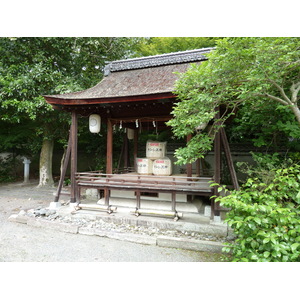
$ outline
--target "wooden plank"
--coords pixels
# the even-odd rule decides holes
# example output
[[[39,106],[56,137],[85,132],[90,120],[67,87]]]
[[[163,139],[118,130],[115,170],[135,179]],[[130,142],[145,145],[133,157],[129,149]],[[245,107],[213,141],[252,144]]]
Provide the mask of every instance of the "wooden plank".
[[[168,186],[148,185],[126,184],[116,183],[112,183],[100,182],[96,184],[97,183],[85,182],[78,182],[78,185],[88,187],[100,189],[117,189],[124,190],[129,189],[134,190],[155,191],[170,192],[174,191],[177,193],[198,194],[196,193],[211,193],[212,189],[209,187],[196,187],[190,188],[192,187],[178,186],[176,187],[172,186]]]
[[[159,182],[160,180],[164,179],[169,182],[173,181],[177,182],[181,180],[188,181],[198,182],[199,181],[208,182],[212,180],[212,177],[197,177],[175,176],[171,176],[145,175],[141,175],[136,173],[122,174],[109,174],[101,173],[98,171],[92,171],[88,172],[82,172],[76,173],[77,178],[85,178],[83,177],[89,178],[89,177],[97,179],[98,178],[103,178],[108,179],[108,180],[121,178],[123,180],[128,180],[125,178],[130,178],[143,180],[147,180],[149,179],[154,180],[154,179]]]
[[[168,186],[172,187],[181,186],[191,187],[204,186],[209,186],[210,184],[209,182],[201,181],[179,181],[175,182],[171,181],[154,181],[138,179],[125,179],[99,178],[95,179],[95,180],[88,177],[77,178],[78,183],[79,182],[89,182],[92,184],[99,184],[104,183],[111,184],[115,183],[116,184],[134,184],[140,186],[146,185],[161,186]]]

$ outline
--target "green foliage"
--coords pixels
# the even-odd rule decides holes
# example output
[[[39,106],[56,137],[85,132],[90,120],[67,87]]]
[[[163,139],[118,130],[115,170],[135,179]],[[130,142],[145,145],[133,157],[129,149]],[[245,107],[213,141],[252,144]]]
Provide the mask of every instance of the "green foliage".
[[[215,46],[217,38],[213,37],[153,37],[149,38],[142,38],[135,46],[135,57],[144,56],[155,55],[173,52],[189,50],[211,47]]]
[[[283,146],[291,150],[300,150],[297,146],[298,139],[300,138],[300,128],[295,119],[295,117],[288,107],[280,104],[276,105],[272,102],[268,102],[261,106],[256,108],[253,103],[246,102],[239,105],[239,109],[232,123],[226,126],[228,131],[228,135],[232,143],[252,143],[257,147],[265,147],[273,149],[276,151]]]
[[[273,262],[296,262],[300,261],[300,220],[299,216],[300,210],[300,165],[295,164],[285,168],[279,169],[273,169],[271,175],[272,180],[266,183],[261,178],[251,177],[247,181],[242,187],[240,191],[233,191],[224,197],[219,197],[215,200],[220,201],[222,206],[232,209],[227,214],[226,221],[233,230],[237,237],[233,243],[224,248],[225,253],[231,250],[235,261],[264,262],[268,261]]]
[[[251,152],[252,157],[254,162],[254,165],[247,162],[237,162],[238,170],[247,175],[247,178],[256,178],[266,184],[270,184],[274,179],[277,169],[283,169],[288,168],[296,164],[300,164],[300,152],[287,153],[283,154],[275,152],[271,154],[263,153],[255,153]]]
[[[52,139],[61,144],[66,144],[70,122],[70,117],[67,113],[53,110],[41,95],[58,94],[76,91],[91,87],[102,79],[104,66],[108,61],[122,58],[129,55],[130,47],[138,40],[131,38],[119,38],[107,37],[91,38],[69,37],[65,38],[43,37],[30,37],[8,38],[2,37],[0,43],[0,151],[26,152],[30,151],[36,153],[40,150],[43,139]]]
[[[192,163],[198,158],[203,158],[205,153],[210,150],[210,148],[212,141],[210,137],[206,134],[197,134],[188,141],[187,146],[188,147],[182,147],[175,150],[175,155],[177,159],[176,163],[174,164],[182,165],[186,163]]]
[[[52,107],[46,103],[44,99],[41,95],[50,94],[57,94],[77,91],[91,86],[99,82],[102,77],[102,70],[107,60],[114,60],[121,57],[125,54],[132,42],[130,38],[23,38],[0,38],[0,83],[1,119],[13,122],[20,122],[22,118],[27,117],[35,119],[43,115],[44,119],[52,111]]]
[[[208,54],[208,60],[200,64],[193,64],[185,73],[180,75],[175,87],[175,93],[181,101],[175,105],[173,112],[174,118],[168,124],[172,126],[175,137],[185,134],[197,134],[197,125],[204,124],[211,122],[224,124],[229,117],[236,112],[237,108],[245,107],[240,116],[244,134],[247,130],[245,126],[252,126],[252,132],[257,145],[265,145],[268,141],[263,137],[266,133],[270,136],[274,128],[287,136],[295,138],[299,138],[300,111],[298,105],[300,86],[300,59],[299,38],[245,38],[225,38],[217,40],[215,50]],[[271,123],[265,121],[265,114],[262,113],[253,118],[257,111],[266,111],[266,107],[272,107],[279,119],[275,119],[270,111],[267,116]],[[218,120],[211,121],[215,115],[215,109],[220,106],[224,107],[225,111]],[[260,135],[255,135],[256,126],[259,126]],[[207,139],[203,139],[205,145],[204,149],[208,149]],[[186,157],[185,161],[198,158]],[[268,128],[265,132],[261,130],[262,126]],[[202,139],[199,139],[199,148],[201,148]],[[200,151],[197,157],[202,157]],[[189,152],[194,155],[194,150]]]

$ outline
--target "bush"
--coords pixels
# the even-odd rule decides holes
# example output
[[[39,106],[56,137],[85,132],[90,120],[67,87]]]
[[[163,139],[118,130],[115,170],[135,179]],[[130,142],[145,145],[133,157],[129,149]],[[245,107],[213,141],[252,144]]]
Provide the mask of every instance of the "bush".
[[[300,184],[300,165],[295,165],[285,168],[272,170],[272,180],[266,183],[260,178],[249,178],[240,191],[234,191],[224,197],[218,197],[215,201],[220,201],[221,205],[231,208],[226,217],[226,221],[231,227],[237,237],[233,243],[227,245],[223,250],[228,253],[231,249],[235,261],[240,261],[263,262],[269,261],[276,262],[296,262],[300,261],[300,221],[299,214],[300,194],[299,190]]]

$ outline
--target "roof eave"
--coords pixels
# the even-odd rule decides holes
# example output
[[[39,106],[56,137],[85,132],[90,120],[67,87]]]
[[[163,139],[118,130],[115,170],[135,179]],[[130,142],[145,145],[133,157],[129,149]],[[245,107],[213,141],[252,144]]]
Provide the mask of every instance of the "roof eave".
[[[98,104],[110,104],[126,102],[149,101],[153,100],[157,100],[171,98],[176,98],[176,95],[171,92],[167,92],[163,93],[159,93],[143,95],[139,95],[119,97],[94,98],[84,99],[69,99],[47,95],[43,96],[49,104],[54,105],[66,105],[71,106],[82,105],[86,105],[91,104],[89,105]]]

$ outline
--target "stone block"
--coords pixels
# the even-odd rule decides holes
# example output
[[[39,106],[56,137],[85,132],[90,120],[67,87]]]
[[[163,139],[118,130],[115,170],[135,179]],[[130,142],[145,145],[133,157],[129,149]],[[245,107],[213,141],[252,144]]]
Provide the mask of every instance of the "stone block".
[[[221,253],[224,246],[222,243],[218,242],[199,240],[173,237],[159,236],[157,238],[157,245],[162,247],[179,248],[188,250],[201,251],[212,252],[217,253]]]
[[[211,206],[207,205],[204,207],[204,216],[209,217],[211,216]]]
[[[223,222],[221,220],[221,216],[214,216],[214,222],[219,223]]]
[[[27,224],[29,217],[25,215],[15,214],[11,215],[8,219],[8,221],[20,223],[25,224]]]
[[[61,203],[59,202],[50,202],[48,209],[53,210],[59,209],[61,207]]]

